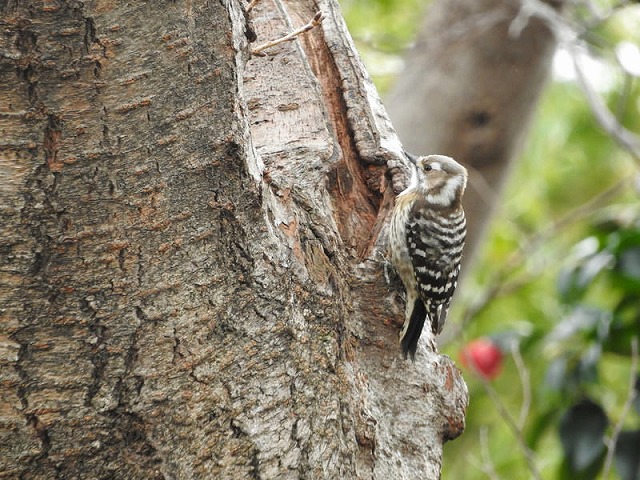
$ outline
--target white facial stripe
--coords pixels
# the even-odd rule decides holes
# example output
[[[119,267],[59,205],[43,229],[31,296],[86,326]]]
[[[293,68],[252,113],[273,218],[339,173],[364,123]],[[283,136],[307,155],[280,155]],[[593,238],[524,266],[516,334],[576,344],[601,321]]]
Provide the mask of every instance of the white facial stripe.
[[[455,197],[457,189],[461,187],[464,181],[463,177],[455,177],[448,180],[438,194],[427,194],[427,200],[432,203],[442,205],[448,205],[452,203]]]
[[[442,170],[441,165],[441,163],[437,162],[432,162],[430,164],[434,170]]]

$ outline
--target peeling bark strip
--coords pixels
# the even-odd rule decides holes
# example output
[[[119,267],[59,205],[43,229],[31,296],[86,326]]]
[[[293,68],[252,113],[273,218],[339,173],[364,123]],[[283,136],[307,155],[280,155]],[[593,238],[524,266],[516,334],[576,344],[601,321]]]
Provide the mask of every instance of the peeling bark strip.
[[[266,57],[252,59],[244,71],[253,32],[239,2],[179,2],[11,3],[2,9],[0,49],[0,121],[4,127],[0,147],[0,381],[0,473],[9,478],[346,478],[438,478],[443,440],[455,437],[463,428],[466,388],[450,359],[420,352],[415,365],[401,361],[396,338],[402,310],[396,291],[384,284],[379,256],[393,194],[384,177],[387,162],[400,159],[400,146],[333,2],[261,2],[250,12],[259,40],[276,37],[321,11],[328,17],[300,42],[279,45]]]

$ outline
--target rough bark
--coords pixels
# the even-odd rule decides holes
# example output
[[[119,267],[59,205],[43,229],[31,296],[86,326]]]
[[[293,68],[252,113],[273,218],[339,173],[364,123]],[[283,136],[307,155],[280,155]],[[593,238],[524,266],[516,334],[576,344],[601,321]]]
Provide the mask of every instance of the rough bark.
[[[385,284],[382,273],[385,222],[394,197],[386,176],[389,162],[402,163],[399,144],[333,2],[262,2],[251,13],[259,41],[270,39],[311,18],[318,7],[328,15],[321,27],[300,41],[275,47],[267,57],[248,58],[247,39],[253,33],[240,4],[231,0],[223,2],[11,2],[3,4],[0,52],[1,190],[0,321],[0,476],[15,478],[438,478],[443,441],[462,432],[467,396],[460,374],[448,358],[421,349],[416,364],[401,360],[396,340],[403,309],[396,289]]]
[[[408,150],[418,154],[437,153],[449,155],[464,163],[470,170],[469,187],[463,201],[468,221],[468,236],[465,250],[467,259],[472,257],[484,227],[500,197],[500,190],[519,147],[546,80],[556,42],[547,25],[530,10],[523,8],[527,0],[436,0],[431,6],[416,44],[406,59],[406,67],[386,102],[391,117],[400,137]],[[560,8],[562,1],[548,1],[551,6]]]

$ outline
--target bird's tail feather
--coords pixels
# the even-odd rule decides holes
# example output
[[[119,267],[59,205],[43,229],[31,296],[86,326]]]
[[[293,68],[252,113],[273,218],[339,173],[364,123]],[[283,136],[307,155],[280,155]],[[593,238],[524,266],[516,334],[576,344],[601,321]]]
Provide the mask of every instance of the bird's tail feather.
[[[405,359],[409,353],[413,361],[415,354],[417,347],[418,341],[421,335],[427,313],[425,303],[419,298],[417,298],[414,303],[408,326],[403,329],[403,334],[400,339],[401,346]]]

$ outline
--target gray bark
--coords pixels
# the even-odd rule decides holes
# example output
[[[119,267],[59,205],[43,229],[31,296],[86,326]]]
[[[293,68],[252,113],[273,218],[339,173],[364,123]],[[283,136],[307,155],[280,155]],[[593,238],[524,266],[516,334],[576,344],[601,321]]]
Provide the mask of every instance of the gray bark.
[[[403,311],[397,290],[384,283],[381,261],[386,221],[395,194],[385,176],[389,163],[402,163],[398,141],[332,1],[318,2],[328,19],[304,39],[276,47],[265,57],[248,58],[249,25],[240,4],[228,2],[11,2],[3,4],[0,52],[1,187],[0,258],[0,475],[9,478],[439,478],[443,442],[462,432],[467,396],[461,376],[449,358],[422,350],[415,365],[401,359],[396,339]],[[260,44],[310,19],[316,11],[313,2],[261,2],[251,13]]]
[[[468,222],[468,234],[465,255],[470,258],[478,245],[483,229],[499,201],[501,188],[508,173],[511,161],[515,158],[547,78],[556,41],[545,22],[536,16],[517,16],[528,11],[521,9],[526,0],[436,0],[431,6],[416,44],[406,59],[406,67],[386,102],[392,119],[400,137],[408,150],[418,154],[439,153],[454,157],[470,169],[469,187],[463,200]],[[562,1],[548,1],[553,8],[560,8]]]

